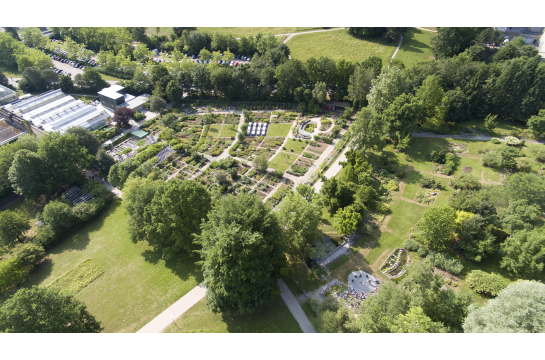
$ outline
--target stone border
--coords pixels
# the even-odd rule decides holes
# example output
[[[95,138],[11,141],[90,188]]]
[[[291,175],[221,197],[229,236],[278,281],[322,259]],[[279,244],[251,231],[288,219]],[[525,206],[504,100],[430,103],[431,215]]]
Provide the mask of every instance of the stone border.
[[[388,260],[391,255],[397,250],[402,250],[406,252],[407,254],[407,262],[406,266],[410,266],[410,255],[408,251],[406,249],[402,248],[395,248],[388,256],[378,269],[378,271],[389,279],[393,279],[397,278],[401,276],[405,273],[407,269],[402,270],[400,273],[394,276],[391,276],[385,273],[381,270],[384,265]],[[396,269],[401,265],[401,261],[399,261],[394,267],[392,270]]]

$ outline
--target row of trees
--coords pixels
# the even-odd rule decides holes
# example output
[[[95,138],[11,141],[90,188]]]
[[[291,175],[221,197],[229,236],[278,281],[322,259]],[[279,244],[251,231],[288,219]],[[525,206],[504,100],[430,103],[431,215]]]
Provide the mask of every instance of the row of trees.
[[[0,65],[4,66],[8,68],[13,68],[17,67],[19,71],[23,71],[25,68],[33,66],[40,70],[52,67],[52,61],[46,54],[39,50],[35,49],[31,49],[13,37],[11,33],[7,31],[0,33]]]

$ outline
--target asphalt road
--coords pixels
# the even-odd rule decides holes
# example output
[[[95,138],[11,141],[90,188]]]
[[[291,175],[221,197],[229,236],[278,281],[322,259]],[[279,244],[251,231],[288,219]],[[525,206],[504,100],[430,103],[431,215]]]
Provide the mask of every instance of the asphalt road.
[[[53,66],[64,71],[70,72],[72,76],[70,77],[74,78],[76,74],[83,74],[83,70],[82,69],[78,69],[68,64],[57,61],[52,59],[52,61],[54,65]]]

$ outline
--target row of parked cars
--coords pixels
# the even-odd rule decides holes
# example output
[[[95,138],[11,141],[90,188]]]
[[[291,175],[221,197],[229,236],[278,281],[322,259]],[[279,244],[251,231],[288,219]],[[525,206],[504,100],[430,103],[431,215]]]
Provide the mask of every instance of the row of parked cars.
[[[64,70],[53,67],[50,67],[51,70],[59,75],[66,75],[70,76],[73,75],[69,72],[65,71]]]

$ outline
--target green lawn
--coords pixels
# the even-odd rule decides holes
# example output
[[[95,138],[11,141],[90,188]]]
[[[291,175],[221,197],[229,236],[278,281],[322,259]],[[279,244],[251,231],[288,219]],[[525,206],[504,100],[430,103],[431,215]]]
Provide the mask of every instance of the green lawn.
[[[284,146],[285,150],[284,151],[296,154],[301,154],[308,145],[305,141],[299,141],[295,139],[288,139]]]
[[[429,60],[434,58],[430,46],[432,37],[433,37],[437,34],[414,28],[409,28],[405,34],[402,45],[395,58],[402,61],[408,67],[414,62],[424,60]]]
[[[16,78],[20,78],[22,77],[22,73],[18,70],[17,66],[9,67],[3,66],[5,65],[0,65],[0,69],[4,74],[7,78],[15,77]]]
[[[227,124],[223,124],[223,127],[221,128],[220,137],[232,137],[237,135],[237,130],[238,126],[236,125]]]
[[[125,80],[114,76],[108,75],[101,73],[100,74],[104,81],[125,81]]]
[[[9,210],[13,211],[17,213],[23,217],[29,219],[29,223],[32,228],[27,232],[27,236],[34,236],[37,230],[37,226],[35,224],[38,220],[37,215],[38,217],[38,212],[42,211],[44,207],[42,207],[30,202],[25,202],[23,198],[19,198],[18,200],[11,204],[5,207],[0,211]]]
[[[236,38],[249,36],[250,37],[256,36],[260,33],[264,35],[279,34],[292,33],[297,32],[317,30],[321,30],[323,28],[313,27],[198,27],[197,30],[204,33],[212,34],[216,32],[220,33],[229,34],[233,35]]]
[[[365,40],[354,37],[348,34],[348,30],[343,30],[297,35],[293,37],[286,43],[290,50],[292,58],[304,61],[312,57],[318,58],[322,56],[330,58],[337,61],[342,59],[360,62],[371,56],[376,55],[382,59],[383,65],[387,65],[393,54],[398,44],[398,40],[389,43],[382,39]]]
[[[322,213],[321,221],[321,225],[319,227],[320,230],[326,234],[337,234],[337,232],[333,226],[334,222],[333,217],[327,210],[324,206]]]
[[[290,130],[292,126],[291,122],[290,124],[271,124],[267,132],[267,137],[286,137],[289,133]]]
[[[407,237],[409,232],[420,219],[427,207],[417,205],[400,200],[395,200],[396,202],[391,208],[391,215],[392,217],[388,224],[388,228],[394,231],[394,233],[383,231],[370,252],[365,258],[369,264],[373,264],[381,255],[386,249],[392,249],[403,246],[403,242]]]
[[[76,297],[84,302],[89,310],[101,323],[105,332],[133,332],[137,331],[203,280],[200,268],[194,263],[200,259],[195,256],[167,262],[145,242],[134,243],[130,240],[127,225],[129,217],[123,208],[121,201],[116,201],[95,220],[64,240],[48,252],[48,259],[33,273],[31,278],[25,282],[24,287],[35,285],[46,286],[57,279],[57,283],[80,286],[71,279],[80,279],[87,274],[79,274],[85,259],[91,259],[94,271],[104,272],[93,281],[85,281],[87,286],[77,293]],[[5,301],[5,297],[1,297],[1,302]],[[77,268],[77,273],[71,270]]]
[[[298,155],[281,152],[279,154],[275,156],[273,160],[269,163],[269,167],[274,169],[277,170],[286,171],[290,165],[294,162]]]
[[[220,133],[221,127],[223,125],[210,125],[209,130],[206,137],[209,138],[216,139]]]
[[[175,323],[166,328],[163,332],[168,333],[274,333],[298,333],[302,332],[297,322],[280,296],[277,299],[264,305],[251,314],[241,316],[229,314],[215,314],[209,311],[203,299],[174,321]]]

